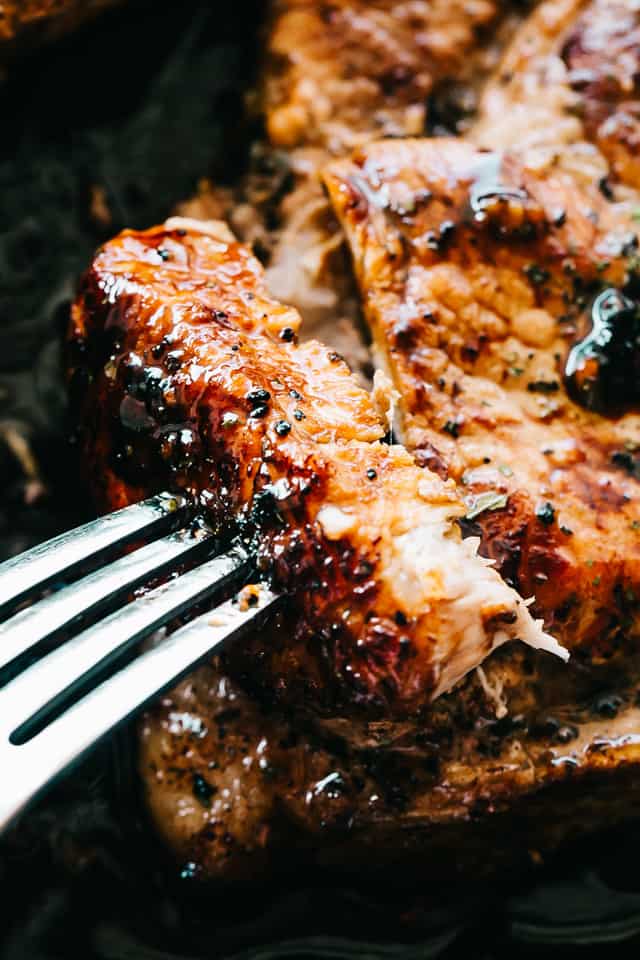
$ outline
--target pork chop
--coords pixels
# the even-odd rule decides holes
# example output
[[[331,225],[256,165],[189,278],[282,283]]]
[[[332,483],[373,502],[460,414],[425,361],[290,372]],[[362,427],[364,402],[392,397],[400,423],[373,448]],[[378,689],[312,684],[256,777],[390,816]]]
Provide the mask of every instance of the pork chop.
[[[461,140],[380,142],[360,148],[351,160],[334,163],[326,178],[333,203],[348,236],[365,309],[380,360],[388,367],[398,393],[399,434],[421,463],[458,482],[468,504],[467,519],[481,532],[483,553],[496,559],[504,576],[527,595],[536,593],[535,611],[566,646],[596,660],[637,639],[640,632],[640,417],[637,411],[640,325],[636,299],[637,239],[635,224],[603,195],[597,184],[581,188],[550,153],[546,158],[487,153]],[[594,349],[593,333],[597,328],[608,341],[600,353]],[[573,376],[564,375],[570,350]]]
[[[80,360],[80,374],[92,384],[84,401],[85,442],[95,495],[110,510],[164,487],[188,492],[206,512],[215,528],[224,531],[235,519],[245,539],[256,543],[262,570],[305,608],[293,635],[264,651],[261,637],[254,639],[261,661],[271,661],[271,687],[327,704],[371,704],[390,713],[412,713],[452,686],[502,643],[515,637],[566,656],[552,638],[543,634],[522,600],[476,552],[477,540],[462,540],[456,520],[465,510],[451,483],[417,467],[403,448],[380,443],[385,431],[367,393],[358,386],[341,357],[317,342],[298,343],[299,314],[268,297],[260,264],[220,226],[177,220],[144,233],[127,231],[101,248],[86,276],[73,310],[72,340]]]

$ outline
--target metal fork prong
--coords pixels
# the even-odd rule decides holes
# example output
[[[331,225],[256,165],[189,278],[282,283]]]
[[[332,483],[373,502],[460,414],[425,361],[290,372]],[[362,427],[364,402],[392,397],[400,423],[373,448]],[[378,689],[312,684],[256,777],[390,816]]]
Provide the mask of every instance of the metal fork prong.
[[[45,708],[50,712],[75,693],[81,681],[88,685],[134,644],[196,604],[216,595],[248,571],[250,565],[247,553],[239,546],[146,593],[65,643],[10,681],[0,693],[0,730],[7,736],[26,724]]]
[[[277,607],[279,597],[262,587],[254,606],[242,606],[229,601],[177,631],[89,693],[26,744],[19,746],[9,743],[2,749],[1,764],[5,782],[21,783],[20,791],[0,791],[0,829],[7,825],[39,793],[108,733],[143,707],[155,696],[172,686],[191,669],[208,656],[237,641]]]
[[[102,554],[108,553],[140,536],[154,535],[167,530],[188,509],[188,501],[183,497],[164,493],[99,518],[69,532],[60,535],[0,565],[0,617],[11,611],[20,601],[64,575],[69,576],[84,564]]]
[[[205,549],[207,544],[213,545],[212,534],[203,529],[193,531],[182,530],[150,543],[114,561],[110,564],[58,591],[49,595],[32,606],[20,611],[0,626],[0,670],[30,651],[34,651],[44,640],[52,638],[65,627],[71,627],[81,615],[85,619],[104,610],[154,575],[159,575],[174,566],[178,560]]]

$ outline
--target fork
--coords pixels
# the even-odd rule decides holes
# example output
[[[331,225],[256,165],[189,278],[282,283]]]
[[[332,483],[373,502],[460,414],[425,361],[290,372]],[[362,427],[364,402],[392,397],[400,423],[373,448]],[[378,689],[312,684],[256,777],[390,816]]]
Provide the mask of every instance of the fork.
[[[196,606],[246,585],[253,572],[252,556],[239,542],[220,554],[217,539],[203,523],[196,520],[186,498],[164,493],[90,522],[0,564],[0,634],[0,830],[4,829],[44,791],[98,742],[209,655],[238,640],[274,611],[281,598],[263,585],[222,602],[141,651],[139,642],[184,616]],[[161,584],[143,592],[145,584],[163,577]]]

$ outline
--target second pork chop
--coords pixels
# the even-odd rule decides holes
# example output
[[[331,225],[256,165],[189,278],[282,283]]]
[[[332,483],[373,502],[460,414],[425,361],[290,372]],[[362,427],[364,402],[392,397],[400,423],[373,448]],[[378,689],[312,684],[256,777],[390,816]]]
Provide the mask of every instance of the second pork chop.
[[[334,164],[326,179],[350,243],[365,310],[380,358],[391,373],[398,392],[401,436],[420,462],[456,480],[467,494],[468,518],[482,533],[484,550],[519,589],[536,594],[536,610],[567,646],[597,658],[638,636],[640,629],[640,484],[638,480],[640,417],[633,409],[639,309],[630,297],[635,283],[637,237],[632,223],[598,189],[584,190],[551,158],[530,163],[516,155],[496,156],[459,140],[380,142],[360,149],[351,160]],[[573,341],[588,332],[594,310],[594,323],[612,334],[601,363],[566,382],[563,372]]]

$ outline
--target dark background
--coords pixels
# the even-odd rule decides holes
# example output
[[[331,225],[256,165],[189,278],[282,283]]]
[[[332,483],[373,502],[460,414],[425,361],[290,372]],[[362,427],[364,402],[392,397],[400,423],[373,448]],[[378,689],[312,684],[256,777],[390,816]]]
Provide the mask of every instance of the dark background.
[[[260,2],[247,0],[218,9],[218,4],[185,0],[181,3],[135,2],[110,12],[72,36],[8,65],[0,96],[0,559],[75,523],[89,508],[81,499],[69,436],[61,368],[60,346],[76,281],[100,241],[126,227],[144,228],[164,219],[178,202],[192,196],[202,175],[223,179],[241,168],[244,158],[242,93],[254,72]],[[104,197],[109,223],[91,213],[91,199],[97,187]]]
[[[201,176],[226,181],[242,172],[250,130],[243,120],[243,92],[255,73],[261,0],[166,3],[140,1],[118,8],[72,36],[10,65],[0,89],[0,560],[91,516],[73,443],[72,414],[66,407],[62,367],[62,342],[75,283],[97,244],[124,227],[146,227],[165,218],[177,203],[193,194]],[[279,889],[207,894],[202,901],[180,885],[138,819],[124,736],[117,750],[103,749],[0,842],[0,960],[69,957],[156,960],[184,957],[246,956],[423,958],[431,956],[481,958],[524,956],[636,956],[640,939],[640,843],[628,830],[567,852],[538,878],[505,878],[492,890],[473,886],[441,894],[428,866],[407,890],[401,872],[390,872],[385,888],[351,890],[332,878],[298,877]],[[96,187],[109,215],[95,208]]]

